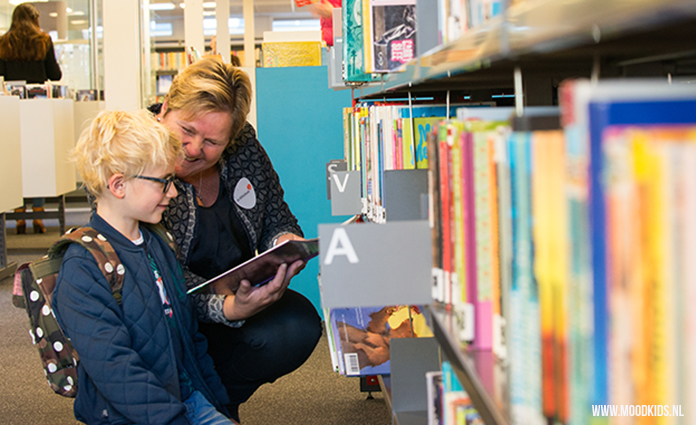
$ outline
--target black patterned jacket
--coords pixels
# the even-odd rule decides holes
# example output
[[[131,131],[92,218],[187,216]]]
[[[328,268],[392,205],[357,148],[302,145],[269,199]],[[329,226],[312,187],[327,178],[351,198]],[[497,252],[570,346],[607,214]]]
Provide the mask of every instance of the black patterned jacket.
[[[252,253],[265,251],[272,246],[276,238],[284,234],[291,233],[303,236],[300,226],[284,200],[284,193],[277,175],[267,154],[257,139],[254,128],[247,122],[235,140],[224,152],[218,165],[221,178],[231,198],[231,203],[244,225]],[[188,271],[189,256],[194,235],[197,230],[196,200],[193,186],[181,180],[175,180],[178,196],[172,200],[163,215],[162,222],[173,234],[180,250],[179,259],[184,269],[187,287],[192,287],[207,280]],[[223,308],[224,295],[197,294],[193,296],[200,321],[224,323],[235,328],[242,325],[243,321],[229,322],[223,315]]]

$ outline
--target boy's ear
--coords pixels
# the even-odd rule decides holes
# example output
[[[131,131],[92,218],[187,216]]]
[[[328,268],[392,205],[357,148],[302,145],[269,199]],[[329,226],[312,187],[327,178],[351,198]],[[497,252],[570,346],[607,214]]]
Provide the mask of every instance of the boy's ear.
[[[108,181],[108,185],[107,187],[110,192],[117,198],[122,199],[125,195],[125,180],[126,182],[125,176],[121,173],[116,173],[111,176]]]
[[[164,100],[161,106],[160,112],[157,116],[157,121],[159,122],[165,116],[168,106],[167,99],[164,99]]]

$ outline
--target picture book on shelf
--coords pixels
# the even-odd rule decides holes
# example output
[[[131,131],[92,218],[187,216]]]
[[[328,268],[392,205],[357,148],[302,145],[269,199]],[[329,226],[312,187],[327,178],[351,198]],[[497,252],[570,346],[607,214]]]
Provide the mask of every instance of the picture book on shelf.
[[[385,375],[390,373],[390,338],[403,338],[432,336],[432,332],[426,325],[421,306],[386,306],[378,307],[335,308],[329,311],[333,344],[341,373],[347,376]]]

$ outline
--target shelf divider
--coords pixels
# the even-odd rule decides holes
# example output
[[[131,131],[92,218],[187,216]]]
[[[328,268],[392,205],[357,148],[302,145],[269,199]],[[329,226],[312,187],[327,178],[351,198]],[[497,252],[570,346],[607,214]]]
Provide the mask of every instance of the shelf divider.
[[[441,347],[443,354],[451,363],[462,385],[467,392],[485,424],[490,425],[507,425],[511,423],[507,370],[495,358],[491,350],[468,351],[462,348],[460,343],[455,335],[455,319],[453,315],[441,308],[432,305],[428,307],[431,313],[433,332]]]

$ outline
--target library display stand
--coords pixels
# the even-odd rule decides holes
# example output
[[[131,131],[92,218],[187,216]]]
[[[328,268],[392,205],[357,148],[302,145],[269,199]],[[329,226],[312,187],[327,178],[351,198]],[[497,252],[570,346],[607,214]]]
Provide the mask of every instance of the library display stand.
[[[5,97],[0,105],[0,114],[4,117],[14,117],[19,131],[20,155],[9,157],[14,163],[14,168],[21,179],[14,177],[10,180],[3,179],[3,184],[11,184],[14,191],[20,190],[21,198],[58,198],[58,211],[8,213],[4,214],[5,219],[13,220],[24,219],[41,219],[58,218],[61,233],[65,232],[64,194],[74,190],[76,186],[76,171],[74,166],[68,159],[68,154],[75,144],[75,134],[74,101],[69,99],[25,99],[12,101],[13,97]],[[24,203],[20,200],[2,211],[19,207]],[[3,231],[0,245],[5,246],[5,235]],[[21,161],[17,160],[21,155]]]
[[[429,48],[418,51],[420,56],[395,73],[382,76],[379,82],[353,86],[355,101],[424,98],[454,101],[466,96],[470,101],[491,100],[491,94],[512,95],[517,114],[522,115],[526,106],[558,104],[555,87],[566,78],[649,77],[677,78],[693,69],[694,45],[696,34],[696,3],[692,0],[647,0],[639,1],[607,0],[539,0],[516,2],[501,14],[446,45],[433,46],[432,34],[423,34],[422,43]],[[462,349],[455,317],[445,309],[434,305],[430,294],[431,266],[419,263],[431,261],[431,241],[427,222],[398,221],[405,213],[406,219],[423,218],[423,199],[420,189],[397,201],[389,198],[389,187],[396,187],[384,173],[385,215],[362,206],[361,213],[383,224],[348,226],[320,226],[322,303],[326,307],[409,303],[430,305],[431,326],[444,357],[449,361],[486,425],[512,424],[508,363],[495,358],[492,350]],[[414,340],[392,340],[392,371],[413,376],[393,376],[380,380],[388,390],[396,424],[427,423],[427,418],[419,414],[396,417],[401,405],[394,399],[403,391],[420,391],[421,368],[413,366],[421,360],[411,359],[405,368],[400,362],[402,344],[419,343]],[[358,203],[355,187],[338,195],[340,182],[361,172],[336,172],[337,184],[332,183],[332,203]],[[419,28],[437,27],[438,1],[424,1],[418,12]],[[331,250],[338,247],[341,255],[331,255]],[[417,188],[417,178],[406,186]],[[405,349],[415,354],[415,347]]]
[[[0,238],[0,281],[12,275],[16,268],[16,263],[8,264],[7,257],[7,249],[5,241],[5,216],[4,212],[21,206],[23,202],[22,193],[22,164],[20,160],[21,156],[21,147],[19,109],[19,98],[11,96],[0,96],[0,126],[3,130],[3,155],[0,155],[0,224],[2,231]]]
[[[24,198],[43,197],[54,197],[59,196],[76,189],[75,166],[68,159],[68,155],[75,143],[73,101],[68,99],[28,99],[19,101],[19,110],[21,134],[22,158],[22,190]]]

